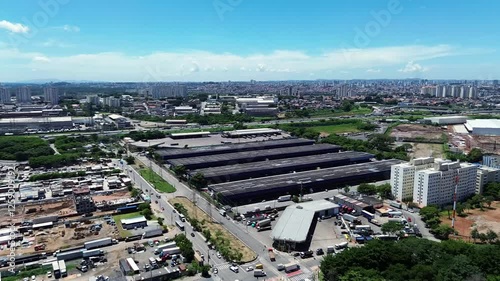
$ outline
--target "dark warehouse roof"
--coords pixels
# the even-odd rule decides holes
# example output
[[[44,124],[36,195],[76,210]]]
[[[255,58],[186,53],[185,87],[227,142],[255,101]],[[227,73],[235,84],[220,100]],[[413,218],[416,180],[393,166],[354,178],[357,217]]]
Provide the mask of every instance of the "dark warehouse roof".
[[[308,145],[314,144],[314,141],[305,139],[293,138],[285,139],[266,141],[221,145],[187,149],[165,149],[156,151],[157,154],[164,159],[168,159],[183,158],[199,156],[221,154],[242,151],[259,150],[282,147],[286,147]]]
[[[351,162],[366,161],[375,156],[369,153],[352,151],[346,152],[330,153],[281,159],[240,164],[217,167],[199,169],[191,171],[190,174],[193,175],[199,172],[203,174],[207,178],[222,177],[239,173],[256,173],[263,172],[261,173],[269,172],[272,170],[283,170],[294,171],[294,167],[315,166],[326,165],[327,168],[329,163],[335,166],[335,162],[346,162],[347,165]]]
[[[398,160],[385,160],[381,161],[365,163],[317,170],[279,175],[255,179],[244,180],[240,181],[210,185],[209,188],[225,197],[267,190],[272,190],[283,189],[283,195],[289,187],[293,187],[300,186],[300,182],[305,185],[311,183],[325,181],[339,180],[343,178],[354,177],[361,178],[365,175],[369,175],[374,173],[390,171],[392,165],[402,163]]]
[[[294,147],[289,147],[260,150],[256,150],[215,155],[209,155],[196,157],[173,159],[166,161],[174,166],[183,165],[188,169],[201,167],[215,166],[220,166],[245,162],[261,161],[267,159],[277,159],[303,155],[309,155],[336,152],[340,150],[340,146],[325,144],[315,144],[317,145],[301,146],[300,148]]]

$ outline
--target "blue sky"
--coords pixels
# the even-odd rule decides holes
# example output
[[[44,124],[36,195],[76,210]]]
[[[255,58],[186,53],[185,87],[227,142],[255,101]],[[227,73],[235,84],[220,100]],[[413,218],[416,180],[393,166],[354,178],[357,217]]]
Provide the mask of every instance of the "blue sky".
[[[327,0],[310,1],[294,0],[109,0],[26,0],[20,1],[0,0],[0,81],[21,81],[39,79],[131,81],[213,81],[246,80],[412,78],[445,79],[500,79],[500,57],[498,51],[500,43],[500,23],[496,14],[500,7],[500,2],[457,0],[452,1],[384,0],[337,1]]]

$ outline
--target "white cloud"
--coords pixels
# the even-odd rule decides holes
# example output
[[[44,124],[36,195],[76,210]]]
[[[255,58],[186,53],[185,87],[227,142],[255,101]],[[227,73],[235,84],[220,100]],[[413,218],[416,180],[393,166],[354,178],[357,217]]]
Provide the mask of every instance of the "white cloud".
[[[307,78],[311,72],[317,78],[334,78],[351,76],[362,79],[367,73],[376,74],[380,69],[399,68],[411,61],[400,73],[408,71],[423,71],[427,69],[413,62],[429,61],[435,58],[468,54],[465,50],[446,45],[427,46],[423,45],[411,45],[380,48],[358,49],[340,49],[317,55],[313,55],[294,50],[278,50],[267,53],[259,53],[247,55],[240,55],[229,53],[218,53],[196,50],[173,52],[158,52],[133,56],[116,52],[49,56],[37,52],[25,53],[16,49],[0,48],[0,61],[16,65],[16,70],[29,72],[32,68],[38,69],[37,73],[21,79],[18,73],[9,72],[6,68],[0,68],[0,76],[5,81],[18,81],[24,79],[38,79],[55,78],[63,80],[136,81],[156,82],[161,81],[233,81],[254,79],[259,80],[275,80]],[[34,60],[34,56],[47,58]],[[47,60],[51,63],[39,63]]]
[[[1,20],[0,23],[0,29],[5,29],[11,32],[16,33],[28,33],[30,29],[29,28],[29,27],[24,25],[20,23],[15,23],[4,20]]]
[[[404,68],[398,70],[399,72],[408,73],[417,73],[424,72],[428,70],[427,68],[423,67],[419,64],[412,61],[409,61],[405,66]]]
[[[34,57],[33,58],[33,62],[50,62],[50,59],[48,57],[44,56],[36,56]]]
[[[63,30],[69,32],[79,32],[80,30],[81,29],[77,26],[68,25],[64,25],[60,27]]]

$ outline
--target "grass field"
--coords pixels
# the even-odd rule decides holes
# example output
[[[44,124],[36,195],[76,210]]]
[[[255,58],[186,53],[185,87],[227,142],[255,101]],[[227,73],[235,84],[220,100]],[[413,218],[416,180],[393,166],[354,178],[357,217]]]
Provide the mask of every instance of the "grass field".
[[[337,125],[317,126],[312,127],[310,128],[317,132],[322,133],[330,134],[341,133],[354,132],[358,132],[360,131],[357,127],[358,124],[341,124]]]
[[[311,113],[311,117],[327,117],[348,116],[359,115],[368,114],[372,112],[373,111],[369,108],[365,108],[361,107],[352,110],[348,112],[337,110],[333,111],[329,109],[322,109],[316,110]]]
[[[142,177],[154,186],[158,191],[166,193],[172,193],[176,191],[176,190],[172,185],[167,182],[160,176],[152,170],[148,168],[144,169],[139,170],[140,173]]]
[[[225,229],[221,224],[213,222],[211,218],[202,210],[198,207],[193,205],[191,201],[184,197],[176,197],[169,200],[170,204],[174,205],[176,203],[182,204],[187,211],[189,217],[196,218],[199,222],[204,221],[204,223],[200,225],[204,229],[208,229],[214,236],[217,232],[223,237],[225,241],[228,241],[231,249],[238,252],[242,253],[242,257],[241,262],[245,262],[244,263],[252,261],[256,258],[256,253],[242,243],[238,238],[234,236]]]
[[[122,219],[128,219],[141,216],[140,212],[133,212],[131,213],[130,213],[118,215],[113,216],[113,220],[114,220],[117,226],[121,237],[123,238],[127,237],[131,235],[131,232],[127,230],[123,229],[121,222]]]

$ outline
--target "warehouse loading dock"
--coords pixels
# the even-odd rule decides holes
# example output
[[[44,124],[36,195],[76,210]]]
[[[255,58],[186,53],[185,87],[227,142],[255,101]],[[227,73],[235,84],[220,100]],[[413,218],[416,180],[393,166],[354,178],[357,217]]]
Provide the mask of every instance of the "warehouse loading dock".
[[[183,166],[188,170],[196,169],[220,166],[269,160],[286,158],[321,154],[338,152],[341,148],[339,146],[327,144],[315,144],[317,145],[301,146],[299,150],[295,147],[278,148],[254,151],[249,151],[216,155],[211,155],[196,157],[176,159],[167,160],[167,163],[173,166]]]
[[[203,174],[208,183],[221,183],[230,181],[243,180],[253,178],[257,178],[282,174],[293,172],[299,172],[317,169],[318,168],[327,168],[368,162],[375,156],[369,153],[349,151],[347,152],[331,153],[316,155],[298,157],[257,162],[209,168],[194,170],[189,172],[189,177],[199,173]]]
[[[165,149],[156,151],[156,153],[162,160],[184,158],[229,153],[249,151],[260,150],[275,148],[291,147],[309,145],[313,145],[314,141],[305,139],[291,138],[292,139],[273,140],[269,141],[233,144],[187,149]]]
[[[247,180],[211,185],[208,188],[221,199],[223,204],[235,205],[238,204],[246,204],[266,200],[275,199],[282,195],[291,194],[296,194],[322,191],[326,189],[338,188],[370,181],[384,180],[390,177],[391,166],[402,162],[399,160],[384,160],[382,161],[374,162],[310,171]]]

